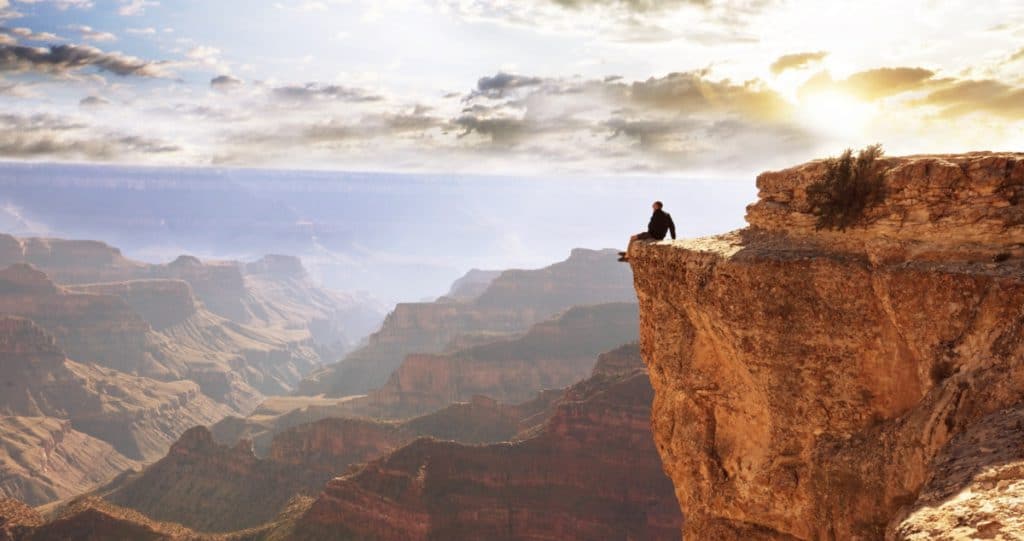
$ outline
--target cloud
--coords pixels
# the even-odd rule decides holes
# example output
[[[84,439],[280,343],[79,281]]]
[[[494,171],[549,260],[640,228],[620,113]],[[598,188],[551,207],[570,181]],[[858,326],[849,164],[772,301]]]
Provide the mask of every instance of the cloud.
[[[819,62],[825,58],[829,53],[820,50],[819,52],[806,52],[783,55],[770,65],[770,70],[773,74],[778,75],[788,70],[805,68],[811,64]]]
[[[696,71],[671,73],[663,77],[652,78],[627,85],[614,83],[606,86],[613,90],[622,89],[631,104],[683,113],[696,114],[713,112],[722,113],[736,113],[760,119],[777,119],[791,115],[792,107],[782,96],[755,80],[736,84],[729,80],[712,80],[705,69]]]
[[[0,114],[0,156],[23,159],[41,157],[86,159],[104,161],[111,160],[126,155],[143,155],[177,153],[181,148],[155,139],[126,134],[93,130],[89,125],[59,116],[47,114],[24,115],[16,114]]]
[[[88,96],[88,97],[81,99],[79,103],[80,107],[87,108],[97,108],[106,106],[111,104],[110,100],[97,96]]]
[[[118,11],[119,14],[125,16],[136,16],[144,14],[146,9],[149,7],[155,7],[160,5],[159,1],[143,0],[121,0],[121,5]]]
[[[502,97],[507,91],[515,89],[539,85],[543,83],[543,79],[536,77],[528,77],[510,74],[503,72],[499,72],[493,76],[486,76],[479,79],[477,83],[476,95],[483,95],[491,97]]]
[[[116,41],[117,37],[113,34],[109,32],[98,31],[87,25],[69,25],[65,28],[77,32],[85,41],[104,42]]]
[[[152,27],[146,27],[144,28],[130,28],[126,29],[127,33],[135,35],[153,35],[157,33],[156,29]]]
[[[465,21],[505,24],[534,30],[541,29],[569,35],[589,35],[599,40],[620,43],[645,43],[671,41],[675,40],[718,45],[728,42],[752,42],[758,39],[747,30],[751,25],[750,19],[775,4],[777,0],[524,0],[510,1],[472,0],[437,0],[443,11]]]
[[[70,8],[87,9],[94,7],[94,2],[91,0],[18,0],[19,3],[28,4],[51,4],[59,10],[64,11]],[[3,3],[0,1],[0,8],[4,7]]]
[[[295,103],[304,103],[319,100],[329,100],[347,102],[371,102],[383,100],[381,96],[372,94],[362,89],[337,85],[325,85],[318,83],[308,83],[304,85],[289,85],[273,88],[270,94],[281,101]]]
[[[94,47],[83,45],[56,45],[45,48],[39,48],[14,45],[0,45],[0,72],[8,71],[19,72],[37,72],[53,74],[65,74],[92,66],[101,71],[123,76],[160,77],[165,75],[158,64],[118,53],[106,53]]]
[[[885,67],[858,72],[851,75],[846,80],[834,81],[827,72],[822,72],[809,79],[799,90],[799,94],[804,95],[808,93],[836,90],[850,94],[863,100],[872,101],[910,91],[923,89],[932,82],[935,72],[927,69],[915,67]]]
[[[221,52],[218,48],[207,46],[197,46],[191,48],[185,55],[190,59],[205,63],[215,63]]]
[[[555,4],[572,9],[583,9],[595,7],[610,7],[619,8],[634,12],[650,12],[667,10],[677,8],[681,6],[690,6],[709,7],[714,3],[710,0],[549,0]]]
[[[1024,88],[1013,86],[996,79],[958,81],[933,92],[914,104],[920,105],[941,107],[943,117],[956,117],[976,113],[986,113],[999,117],[1017,120],[1024,119]]]
[[[1024,48],[1021,48],[1014,53],[1007,59],[1006,63],[1010,63],[1019,61],[1024,59]]]
[[[49,32],[35,32],[29,28],[23,27],[8,28],[4,27],[0,27],[0,34],[14,38],[16,41],[20,40],[24,41],[43,42],[63,41],[64,39],[57,35]]]
[[[229,75],[221,75],[211,78],[210,85],[213,89],[223,91],[228,91],[241,86],[244,84],[242,80],[236,77]]]

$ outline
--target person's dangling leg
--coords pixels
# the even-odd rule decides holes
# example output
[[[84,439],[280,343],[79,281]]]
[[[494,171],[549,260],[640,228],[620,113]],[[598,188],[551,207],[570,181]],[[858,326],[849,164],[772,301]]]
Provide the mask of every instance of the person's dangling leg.
[[[628,247],[626,252],[619,252],[619,256],[618,261],[623,262],[628,262],[628,256],[627,256],[629,248],[636,241],[645,240],[649,240],[653,237],[647,232],[644,232],[631,236]]]

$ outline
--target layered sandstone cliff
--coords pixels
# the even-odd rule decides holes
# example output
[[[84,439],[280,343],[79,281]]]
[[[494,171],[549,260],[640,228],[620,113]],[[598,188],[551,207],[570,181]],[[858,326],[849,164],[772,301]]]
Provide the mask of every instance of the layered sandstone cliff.
[[[184,434],[169,450],[167,456],[139,473],[126,475],[97,493],[111,503],[133,509],[154,520],[180,523],[199,531],[230,531],[256,526],[270,520],[282,510],[294,496],[305,493],[314,494],[334,473],[322,469],[258,458],[253,453],[250,442],[244,441],[230,447],[216,444],[209,430],[203,427],[195,427]]]
[[[209,311],[235,322],[259,328],[303,330],[318,344],[327,348],[322,352],[332,359],[353,345],[354,341],[374,330],[383,316],[382,308],[370,299],[354,295],[346,295],[324,289],[313,283],[297,258],[286,256],[269,256],[249,264],[232,261],[204,261],[192,256],[182,256],[166,264],[148,264],[124,257],[118,249],[97,241],[41,238],[17,238],[0,233],[0,268],[19,263],[30,264],[44,271],[59,285],[108,284],[149,280],[177,280],[186,282],[194,294]],[[129,303],[140,308],[158,330],[164,325],[162,318],[179,314],[189,307],[177,305],[171,314],[149,313],[144,308],[153,305],[144,298],[146,293],[156,291],[159,287],[151,285],[137,285]]]
[[[632,369],[603,371],[568,390],[550,420],[513,443],[471,446],[422,438],[347,476],[332,480],[308,512],[299,519],[290,539],[330,539],[405,540],[448,539],[473,540],[496,539],[539,540],[560,539],[657,540],[677,538],[682,519],[651,440],[649,418],[652,391],[635,346],[615,352],[615,356],[633,358]]]
[[[545,320],[573,306],[614,302],[631,302],[634,296],[630,287],[628,270],[615,263],[615,251],[575,249],[565,261],[537,270],[509,270],[490,280],[482,292],[460,297],[443,297],[436,302],[399,304],[386,319],[381,330],[371,336],[367,345],[353,352],[340,362],[315,373],[298,387],[301,394],[339,396],[361,394],[384,385],[392,372],[401,365],[406,356],[414,353],[435,354],[444,352],[453,341],[465,335],[485,333],[491,341],[496,334],[522,333],[532,325]]]
[[[382,388],[371,391],[365,400],[351,402],[354,410],[365,403],[365,414],[387,417],[408,417],[425,414],[453,403],[466,401],[475,396],[484,396],[500,402],[513,403],[526,401],[541,390],[563,388],[585,377],[592,371],[596,355],[620,344],[637,340],[637,306],[627,302],[573,308],[552,320],[537,324],[522,336],[499,340],[442,355],[410,354]]]
[[[1020,405],[1024,383],[1024,264],[1024,154],[976,154],[882,159],[884,201],[868,208],[861,222],[844,232],[817,230],[806,188],[824,175],[824,163],[816,162],[759,176],[760,200],[748,209],[750,228],[718,237],[673,242],[635,243],[629,254],[640,304],[641,344],[655,390],[653,421],[656,442],[686,517],[687,539],[966,539],[1010,535],[1020,508],[1006,503],[1022,496],[1019,468],[1006,465],[1019,457],[990,449],[1013,440],[1003,436],[988,442],[979,435],[1000,428]]]
[[[34,417],[51,417],[71,421],[75,429],[110,443],[126,456],[136,460],[157,458],[188,427],[217,420],[229,413],[229,408],[214,402],[202,394],[195,383],[187,381],[162,382],[67,359],[53,338],[29,320],[2,315],[0,319],[0,380],[6,391],[0,395],[0,413],[11,416]]]

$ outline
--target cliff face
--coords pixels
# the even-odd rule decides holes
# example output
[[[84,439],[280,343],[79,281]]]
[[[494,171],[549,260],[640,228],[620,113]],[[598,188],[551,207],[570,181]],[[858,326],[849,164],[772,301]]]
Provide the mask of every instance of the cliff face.
[[[128,372],[136,372],[146,369],[146,334],[150,326],[119,297],[69,292],[53,284],[44,273],[28,265],[16,264],[0,271],[0,313],[30,318],[53,335],[62,349],[74,359],[86,362],[93,362]]]
[[[328,291],[315,285],[308,277],[297,258],[286,256],[268,256],[256,262],[247,264],[231,261],[203,261],[191,256],[181,256],[170,263],[155,265],[132,260],[123,256],[119,250],[101,242],[42,238],[17,238],[0,233],[0,267],[21,263],[30,264],[42,270],[60,285],[110,284],[128,282],[136,283],[126,300],[159,330],[169,323],[164,318],[176,319],[189,309],[187,305],[175,304],[172,313],[149,312],[146,308],[155,304],[145,297],[150,294],[162,295],[166,301],[169,295],[184,303],[179,286],[170,286],[166,280],[184,281],[209,311],[231,321],[256,327],[293,330],[304,329],[313,340],[326,348],[323,353],[333,359],[351,346],[352,342],[372,331],[383,316],[382,309],[370,299]],[[148,280],[160,280],[163,285],[139,283]],[[113,290],[100,288],[91,291],[115,294]]]
[[[619,344],[637,340],[636,306],[627,302],[572,308],[556,319],[535,325],[522,336],[493,342],[444,355],[410,354],[381,389],[371,391],[366,401],[370,415],[390,417],[408,417],[428,413],[452,403],[466,401],[478,395],[507,403],[523,402],[542,390],[562,388],[587,376],[591,372],[596,355]]]
[[[115,476],[126,469],[137,467],[138,463],[117,452],[110,444],[74,429],[71,421],[47,417],[1,416],[0,421],[0,501],[4,496],[18,499],[32,505],[40,505],[58,499],[71,497],[91,489]]]
[[[656,393],[653,413],[654,437],[687,518],[685,535],[697,539],[841,539],[920,538],[922,518],[951,513],[946,524],[971,523],[966,506],[941,506],[934,493],[960,493],[975,480],[1002,466],[995,452],[988,459],[968,435],[994,423],[1020,402],[1024,387],[1023,276],[1019,246],[1024,239],[1024,154],[973,154],[958,156],[921,156],[883,160],[885,200],[867,211],[861,224],[845,232],[816,231],[806,188],[824,174],[820,161],[758,177],[760,201],[748,209],[749,229],[717,237],[684,241],[633,244],[629,254],[640,304],[641,342]],[[942,481],[957,471],[964,444],[982,454],[958,487],[950,488]],[[1002,474],[1020,480],[1016,470],[1002,468]],[[996,516],[999,524],[1012,524],[1012,517]],[[993,509],[995,515],[1008,513],[1004,505]]]
[[[313,493],[331,477],[332,473],[318,469],[258,458],[252,452],[251,443],[244,441],[230,447],[216,444],[209,429],[197,427],[186,432],[170,449],[166,457],[148,467],[142,473],[129,475],[117,480],[99,493],[109,502],[136,510],[155,520],[176,522],[200,531],[230,531],[256,526],[274,518],[296,494]]]
[[[160,382],[66,359],[53,338],[29,320],[0,316],[0,384],[7,390],[0,395],[0,414],[15,417],[49,417],[68,421],[75,429],[112,445],[122,454],[134,460],[154,459],[162,455],[168,445],[190,426],[216,421],[230,411],[201,394],[197,385],[187,381]],[[84,462],[83,467],[87,469],[92,465]]]
[[[471,446],[421,438],[350,475],[332,480],[310,510],[299,519],[293,539],[370,539],[374,540],[489,539],[545,540],[550,539],[677,539],[682,519],[650,437],[649,410],[652,391],[633,346],[634,369],[614,374],[599,374],[567,391],[551,419],[516,443]]]
[[[635,295],[630,288],[628,270],[616,263],[615,252],[610,250],[597,251],[576,249],[567,260],[542,269],[506,271],[491,281],[481,293],[468,295],[464,301],[456,297],[442,297],[438,302],[399,304],[386,319],[381,330],[371,336],[367,345],[353,352],[340,362],[326,367],[303,382],[299,389],[302,394],[339,396],[361,394],[384,385],[392,371],[399,367],[407,355],[414,353],[434,354],[443,352],[451,342],[462,336],[476,333],[499,334],[520,333],[537,323],[573,306],[614,302],[631,302]]]
[[[153,329],[159,331],[182,322],[197,312],[197,308],[191,288],[187,282],[180,280],[169,280],[153,279],[88,285],[73,287],[75,291],[100,295],[110,295],[122,298],[131,308],[150,324]]]

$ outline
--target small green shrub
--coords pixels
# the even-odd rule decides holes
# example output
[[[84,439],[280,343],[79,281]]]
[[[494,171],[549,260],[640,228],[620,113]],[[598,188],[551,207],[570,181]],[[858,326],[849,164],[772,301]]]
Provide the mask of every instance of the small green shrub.
[[[826,173],[824,177],[808,187],[807,192],[812,208],[812,212],[817,218],[817,229],[844,230],[862,220],[866,209],[884,200],[883,174],[877,161],[883,154],[881,144],[875,144],[860,150],[854,158],[852,149],[847,149],[838,157],[829,158],[826,162]]]

